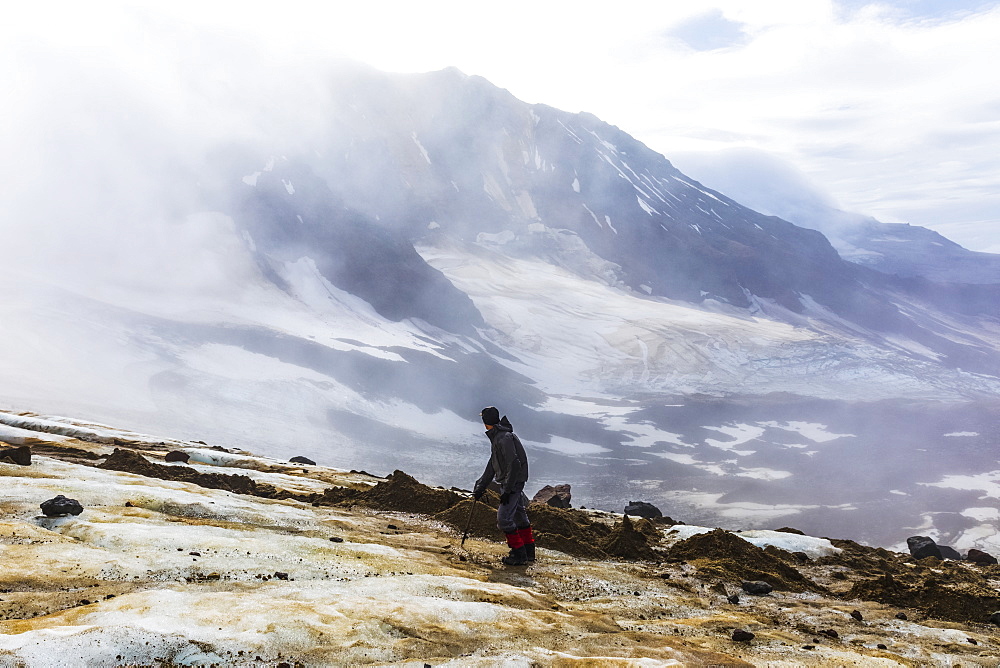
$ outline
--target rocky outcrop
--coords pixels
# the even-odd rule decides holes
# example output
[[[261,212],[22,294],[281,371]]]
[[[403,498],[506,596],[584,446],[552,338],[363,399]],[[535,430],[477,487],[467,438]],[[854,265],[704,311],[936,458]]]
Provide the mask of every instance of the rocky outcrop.
[[[568,484],[561,484],[553,486],[547,485],[537,492],[531,499],[531,503],[540,503],[563,509],[571,508],[571,486]]]

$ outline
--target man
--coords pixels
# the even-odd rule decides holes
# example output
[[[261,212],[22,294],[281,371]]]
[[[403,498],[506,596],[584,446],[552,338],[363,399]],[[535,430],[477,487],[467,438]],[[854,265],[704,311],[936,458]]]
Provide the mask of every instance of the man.
[[[491,446],[491,456],[483,474],[475,483],[473,495],[476,500],[482,497],[490,483],[495,479],[502,491],[497,516],[498,528],[504,533],[511,552],[501,560],[505,565],[520,566],[535,560],[535,549],[533,533],[526,510],[527,500],[522,490],[528,478],[528,463],[524,449],[506,416],[500,418],[498,409],[492,406],[483,409],[481,415]]]

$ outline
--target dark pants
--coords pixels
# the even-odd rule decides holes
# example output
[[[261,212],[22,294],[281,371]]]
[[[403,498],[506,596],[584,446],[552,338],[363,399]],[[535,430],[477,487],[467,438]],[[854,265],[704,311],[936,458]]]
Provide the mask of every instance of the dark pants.
[[[514,533],[520,529],[530,526],[530,521],[526,512],[526,508],[528,501],[523,492],[524,483],[514,485],[513,493],[507,502],[500,505],[497,512],[497,524],[499,529],[506,534]]]

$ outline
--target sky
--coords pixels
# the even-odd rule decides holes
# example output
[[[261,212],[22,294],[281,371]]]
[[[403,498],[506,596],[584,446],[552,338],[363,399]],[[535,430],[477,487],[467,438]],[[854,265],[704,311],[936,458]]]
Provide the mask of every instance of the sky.
[[[759,187],[761,173],[809,187],[831,204],[888,222],[927,226],[974,250],[1000,252],[1000,44],[1000,1],[862,0],[637,0],[620,4],[511,0],[501,4],[372,0],[365,3],[220,1],[137,2],[105,0],[85,3],[25,3],[0,26],[0,49],[14,49],[18,57],[0,66],[0,77],[11,77],[15,94],[0,104],[0,120],[12,127],[26,120],[11,110],[13,97],[27,86],[73,87],[70,75],[48,81],[47,58],[55,52],[90,62],[113,61],[169,93],[187,85],[174,74],[163,76],[171,60],[202,69],[239,61],[243,51],[261,54],[233,67],[220,67],[214,80],[236,92],[264,65],[304,71],[330,59],[347,57],[393,72],[423,72],[452,66],[487,79],[525,101],[594,114],[628,132],[707,185],[766,209],[768,203],[742,190]]]

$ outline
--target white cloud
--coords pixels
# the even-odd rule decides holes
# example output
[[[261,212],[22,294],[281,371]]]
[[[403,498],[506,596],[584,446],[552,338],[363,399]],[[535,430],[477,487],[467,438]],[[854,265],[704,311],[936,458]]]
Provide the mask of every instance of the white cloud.
[[[391,71],[427,71],[452,65],[487,78],[528,102],[542,102],[571,111],[591,111],[667,155],[741,147],[767,151],[793,163],[845,207],[889,221],[932,226],[973,248],[1000,247],[1000,110],[995,63],[1000,61],[1000,6],[966,0],[952,3],[807,0],[701,0],[677,3],[642,0],[610,8],[562,1],[535,3],[512,0],[499,7],[446,0],[429,4],[386,0],[364,3],[264,2],[105,2],[21,5],[0,28],[6,64],[0,64],[8,104],[0,104],[0,119],[10,126],[26,120],[11,99],[37,90],[74,90],[73,72],[45,80],[66,58],[88,65],[114,64],[125,76],[122,86],[136,80],[156,83],[158,94],[177,92],[177,114],[189,121],[195,110],[206,135],[231,118],[215,108],[255,99],[265,75],[278,68],[302,74],[272,95],[308,90],[318,64],[342,54]],[[273,110],[276,116],[227,130],[251,133],[293,125],[282,110]],[[203,83],[192,98],[190,78]]]

